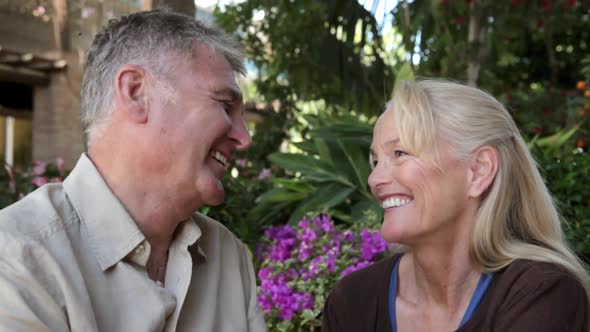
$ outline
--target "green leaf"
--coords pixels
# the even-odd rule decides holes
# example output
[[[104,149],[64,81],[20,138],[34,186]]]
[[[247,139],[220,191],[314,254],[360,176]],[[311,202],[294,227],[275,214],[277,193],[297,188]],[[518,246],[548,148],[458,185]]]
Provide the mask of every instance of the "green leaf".
[[[350,182],[356,183],[357,187],[362,191],[366,192],[367,182],[369,171],[369,167],[368,158],[365,157],[369,154],[364,155],[360,149],[353,147],[355,146],[345,145],[341,142],[338,142],[339,146],[343,152],[348,162],[348,167],[353,171],[354,179]]]
[[[574,126],[574,127],[567,131],[562,130],[550,136],[538,139],[534,142],[539,146],[546,146],[555,149],[560,147],[576,133],[581,126],[578,124]]]
[[[307,196],[307,192],[297,192],[284,188],[275,188],[265,192],[256,199],[257,203],[262,201],[271,203],[275,202],[290,201],[298,201],[303,199]]]
[[[278,153],[274,153],[269,156],[270,160],[278,166],[293,172],[300,172],[302,177],[312,180],[323,182],[333,181],[342,183],[343,184],[350,184],[347,179],[337,175],[333,167],[327,162],[305,155],[299,154]]]
[[[411,65],[409,62],[406,62],[398,71],[396,74],[396,82],[395,80],[396,86],[399,81],[413,81],[415,80],[415,76]]]
[[[300,203],[292,214],[289,220],[289,223],[294,223],[300,220],[308,213],[314,213],[325,212],[329,209],[345,200],[355,189],[354,187],[349,187],[336,183],[331,183],[319,189],[309,197]]]

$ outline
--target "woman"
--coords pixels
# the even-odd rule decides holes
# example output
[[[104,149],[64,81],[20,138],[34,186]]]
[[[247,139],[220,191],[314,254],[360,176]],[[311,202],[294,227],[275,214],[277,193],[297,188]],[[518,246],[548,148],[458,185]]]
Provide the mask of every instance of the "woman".
[[[397,86],[392,100],[375,125],[371,153],[372,172],[368,180],[372,192],[385,209],[381,232],[386,241],[402,244],[405,252],[344,277],[331,292],[323,311],[323,331],[504,331],[588,331],[590,278],[582,265],[564,241],[558,212],[533,160],[509,113],[498,101],[481,90],[449,82],[426,80],[414,83],[403,82]]]

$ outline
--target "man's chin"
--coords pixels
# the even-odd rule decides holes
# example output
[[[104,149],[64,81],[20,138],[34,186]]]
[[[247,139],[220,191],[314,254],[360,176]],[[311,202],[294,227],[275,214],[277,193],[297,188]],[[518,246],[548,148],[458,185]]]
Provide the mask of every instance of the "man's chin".
[[[224,201],[225,197],[225,193],[223,189],[223,187],[220,188],[222,189],[218,190],[207,197],[207,201],[205,203],[210,206],[216,206],[221,205]]]

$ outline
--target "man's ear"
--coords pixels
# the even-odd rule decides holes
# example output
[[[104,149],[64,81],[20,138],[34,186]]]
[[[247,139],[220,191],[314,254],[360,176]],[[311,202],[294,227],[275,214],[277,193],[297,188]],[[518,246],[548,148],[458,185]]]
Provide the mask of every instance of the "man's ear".
[[[468,193],[469,197],[474,197],[474,198],[482,196],[491,186],[497,174],[499,161],[499,155],[497,150],[493,147],[489,145],[485,145],[478,148],[475,152],[470,162],[469,172],[470,174],[469,180],[470,178]]]
[[[148,76],[144,69],[138,66],[128,64],[121,67],[116,76],[115,83],[115,99],[119,109],[131,120],[138,123],[144,123],[148,120],[149,103],[146,94],[147,82]]]

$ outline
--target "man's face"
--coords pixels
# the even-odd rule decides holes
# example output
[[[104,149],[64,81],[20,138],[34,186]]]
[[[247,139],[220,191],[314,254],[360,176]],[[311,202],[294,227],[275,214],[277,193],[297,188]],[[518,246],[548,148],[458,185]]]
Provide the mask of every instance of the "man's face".
[[[149,174],[156,174],[161,177],[162,193],[182,211],[193,211],[203,205],[217,205],[224,201],[224,189],[221,181],[231,162],[233,152],[247,149],[251,144],[251,138],[244,124],[242,110],[242,97],[232,69],[222,54],[205,47],[198,47],[195,56],[187,60],[176,56],[168,57],[171,68],[167,84],[154,84],[148,97],[150,112],[147,128],[153,143],[153,151],[149,151]]]

